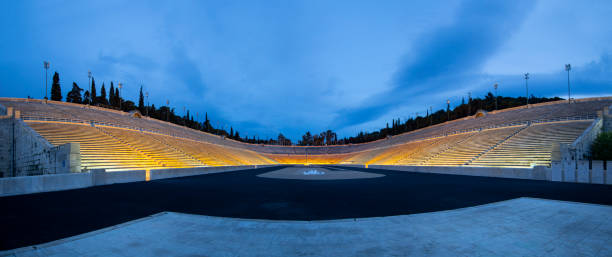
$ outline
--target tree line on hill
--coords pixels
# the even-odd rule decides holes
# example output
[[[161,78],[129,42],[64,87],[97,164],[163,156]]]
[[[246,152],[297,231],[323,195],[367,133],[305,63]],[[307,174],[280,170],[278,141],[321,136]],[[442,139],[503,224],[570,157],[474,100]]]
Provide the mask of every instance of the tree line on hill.
[[[461,104],[451,110],[449,103],[446,109],[440,109],[431,113],[427,109],[425,116],[420,116],[412,117],[404,121],[399,118],[392,120],[390,127],[388,122],[385,127],[373,132],[359,132],[356,136],[337,139],[335,132],[329,130],[321,133],[312,135],[310,132],[306,132],[298,143],[298,145],[312,145],[316,146],[327,145],[337,145],[363,143],[369,142],[408,132],[449,121],[458,119],[474,115],[480,110],[491,111],[495,110],[495,99],[497,98],[497,110],[526,105],[526,97],[511,97],[495,96],[490,92],[482,98],[470,98],[466,101],[464,97]],[[529,96],[529,104],[534,104],[553,101],[564,100],[558,97],[549,98],[541,97]]]
[[[355,136],[338,139],[336,131],[328,130],[315,134],[308,131],[298,140],[297,145],[306,146],[341,145],[371,142],[377,140],[453,120],[473,115],[480,110],[492,111],[496,109],[495,100],[497,98],[497,110],[525,105],[527,99],[523,97],[511,97],[495,96],[490,92],[482,98],[474,98],[462,99],[462,103],[451,110],[449,104],[446,109],[441,109],[431,113],[428,109],[425,116],[412,117],[404,121],[400,119],[393,119],[390,127],[388,122],[385,127],[373,132],[360,132]],[[112,80],[107,94],[106,85],[102,83],[99,96],[96,91],[95,79],[91,77],[91,91],[82,89],[73,81],[72,88],[66,95],[66,102],[81,104],[88,104],[128,112],[137,110],[143,115],[156,119],[165,121],[243,142],[255,144],[286,145],[293,145],[291,140],[280,133],[277,138],[263,139],[256,137],[242,137],[239,132],[231,127],[229,132],[221,128],[214,128],[206,112],[204,121],[196,121],[188,109],[183,117],[175,114],[175,109],[168,106],[162,106],[158,108],[154,105],[145,105],[142,87],[140,89],[138,104],[130,100],[125,100],[120,94],[119,88],[114,86]],[[51,100],[61,101],[62,97],[59,74],[55,71],[51,91]],[[539,98],[532,95],[529,98],[529,104],[533,104],[561,100],[559,97],[547,98],[543,97]]]
[[[271,140],[262,140],[254,138],[242,138],[237,130],[236,132],[231,126],[229,132],[223,129],[214,127],[208,117],[207,113],[205,113],[205,120],[201,122],[194,120],[192,113],[191,115],[188,109],[183,117],[175,113],[175,109],[168,106],[162,106],[158,108],[153,104],[149,106],[144,104],[144,96],[142,86],[140,89],[138,103],[123,98],[120,93],[119,88],[115,86],[111,80],[109,89],[107,92],[105,83],[102,83],[99,95],[97,92],[95,78],[91,77],[91,81],[90,90],[86,90],[78,86],[76,82],[72,82],[72,88],[66,95],[66,102],[81,104],[87,104],[110,109],[121,110],[127,112],[137,110],[143,115],[160,120],[166,121],[191,128],[245,142],[256,143],[266,143]],[[62,101],[62,97],[59,74],[56,71],[53,76],[53,80],[51,88],[51,100],[58,101]]]

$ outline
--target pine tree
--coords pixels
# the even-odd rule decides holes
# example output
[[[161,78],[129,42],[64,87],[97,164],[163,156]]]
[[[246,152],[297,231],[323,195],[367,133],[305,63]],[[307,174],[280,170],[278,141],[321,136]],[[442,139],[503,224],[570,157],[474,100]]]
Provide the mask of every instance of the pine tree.
[[[112,80],[110,84],[109,97],[109,105],[114,107],[116,105],[115,100],[116,100],[115,97],[114,86]]]
[[[57,101],[61,101],[62,97],[61,91],[59,74],[56,72],[55,72],[53,77],[53,81],[51,89],[51,100]]]
[[[90,99],[89,101],[90,95],[90,94],[88,90],[86,90],[83,97],[84,98],[82,102],[84,104],[90,104]]]
[[[95,84],[95,80],[92,76],[91,83],[91,90],[90,94],[91,102],[92,105],[95,105],[97,102],[96,97],[97,99]]]
[[[67,102],[78,103],[82,103],[81,91],[84,91],[74,82],[73,81],[73,86],[71,91],[67,94],[66,100]]]
[[[141,113],[144,113],[144,98],[142,85],[141,85],[140,89],[138,105],[138,108]]]

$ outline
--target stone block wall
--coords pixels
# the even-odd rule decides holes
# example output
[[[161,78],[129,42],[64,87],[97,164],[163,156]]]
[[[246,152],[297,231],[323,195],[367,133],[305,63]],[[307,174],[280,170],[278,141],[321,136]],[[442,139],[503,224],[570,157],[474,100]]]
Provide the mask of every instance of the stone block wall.
[[[58,146],[53,146],[46,140],[32,129],[24,122],[17,118],[20,114],[17,112],[0,117],[0,177],[24,176],[81,172],[80,165],[80,146],[77,142]]]
[[[577,159],[587,159],[590,154],[590,148],[592,144],[597,137],[601,132],[604,125],[604,121],[602,117],[600,117],[593,122],[583,133],[583,134],[572,143],[570,147],[575,150],[575,155]]]

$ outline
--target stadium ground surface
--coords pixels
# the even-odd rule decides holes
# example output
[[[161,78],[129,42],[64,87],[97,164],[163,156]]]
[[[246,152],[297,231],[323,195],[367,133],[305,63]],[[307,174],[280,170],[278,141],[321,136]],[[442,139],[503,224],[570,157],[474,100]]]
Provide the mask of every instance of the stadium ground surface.
[[[7,255],[14,257],[35,256],[103,256],[107,257],[118,256],[608,256],[612,255],[611,237],[612,221],[609,216],[612,206],[579,203],[531,198],[519,198],[489,204],[438,212],[385,217],[315,221],[279,221],[217,217],[169,212],[160,213],[88,233],[43,244],[6,251],[0,251],[0,256]]]
[[[48,242],[85,233],[134,220],[165,211],[225,217],[274,220],[320,220],[390,216],[448,210],[485,204],[522,197],[529,197],[608,205],[612,205],[612,187],[603,185],[563,183],[542,181],[418,173],[396,171],[328,166],[324,168],[336,171],[359,171],[384,175],[380,177],[359,179],[327,180],[269,179],[257,175],[279,170],[288,166],[266,168],[135,183],[117,184],[80,189],[0,198],[0,206],[4,207],[0,215],[0,249],[4,250]]]

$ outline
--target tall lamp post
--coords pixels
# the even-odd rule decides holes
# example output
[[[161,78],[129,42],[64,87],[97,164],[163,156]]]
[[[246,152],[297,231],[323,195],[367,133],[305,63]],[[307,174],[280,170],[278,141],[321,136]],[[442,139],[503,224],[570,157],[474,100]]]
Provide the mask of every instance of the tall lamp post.
[[[568,78],[568,104],[572,103],[571,102],[570,89],[570,74],[571,66],[570,64],[566,64],[565,67],[566,72],[567,70]]]
[[[121,82],[118,82],[119,93],[119,97],[118,97],[120,104],[120,110],[122,110],[122,101],[121,97],[122,93],[120,92],[122,92],[122,88],[123,86]]]
[[[526,104],[528,108],[529,100],[528,85],[529,73],[525,73],[524,75],[526,86]]]
[[[495,96],[495,110],[499,109],[498,108],[498,98],[497,100],[498,96],[497,94],[498,84],[496,83],[494,84]]]
[[[88,82],[90,87],[89,91],[89,95],[88,97],[89,103],[87,104],[91,104],[92,102],[92,97],[91,95],[93,90],[91,86],[91,82],[92,74],[90,70],[88,70],[88,74],[89,82]]]
[[[148,118],[149,103],[148,99],[149,95],[149,94],[148,90],[146,93],[145,91],[146,101],[146,115]]]
[[[47,72],[50,66],[50,63],[48,61],[44,61],[43,63],[45,71],[45,95],[44,99],[46,100],[48,99],[47,95],[48,85],[48,77]]]

